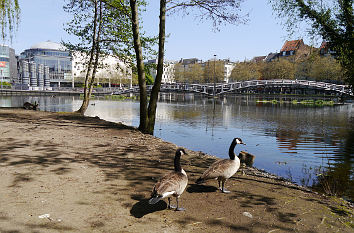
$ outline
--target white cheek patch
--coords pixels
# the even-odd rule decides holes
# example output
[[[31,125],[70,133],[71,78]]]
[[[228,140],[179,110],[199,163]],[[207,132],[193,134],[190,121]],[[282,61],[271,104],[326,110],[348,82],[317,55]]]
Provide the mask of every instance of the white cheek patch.
[[[236,143],[239,144],[243,143],[238,139],[236,139]]]

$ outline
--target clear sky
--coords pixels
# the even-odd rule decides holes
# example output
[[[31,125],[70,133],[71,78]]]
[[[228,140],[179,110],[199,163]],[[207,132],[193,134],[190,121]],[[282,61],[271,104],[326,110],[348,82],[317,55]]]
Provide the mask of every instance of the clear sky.
[[[197,58],[205,60],[211,59],[215,53],[218,59],[224,59],[228,58],[232,61],[242,61],[246,59],[251,59],[255,56],[259,56],[266,55],[271,52],[279,51],[286,40],[299,39],[297,38],[288,38],[286,32],[272,14],[272,10],[267,0],[246,0],[243,5],[244,13],[249,13],[249,22],[245,25],[230,25],[222,26],[218,32],[213,31],[211,22],[200,22],[192,16],[183,17],[180,15],[171,15],[167,17],[166,31],[169,35],[165,46],[166,50],[165,60],[178,60],[182,58]],[[21,21],[18,30],[12,42],[7,42],[15,51],[17,55],[37,43],[49,40],[56,42],[72,40],[75,39],[63,30],[63,25],[70,20],[71,16],[66,14],[63,10],[64,0],[19,0],[21,9]],[[144,27],[148,34],[157,34],[159,21],[158,16],[159,6],[159,1],[155,0],[148,0],[150,3],[146,11],[143,15]],[[312,43],[303,38],[306,44]]]

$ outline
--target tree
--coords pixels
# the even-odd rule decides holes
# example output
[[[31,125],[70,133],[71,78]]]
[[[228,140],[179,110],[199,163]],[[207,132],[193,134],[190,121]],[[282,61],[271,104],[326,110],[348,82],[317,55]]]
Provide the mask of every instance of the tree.
[[[253,80],[260,79],[261,77],[261,73],[258,64],[253,62],[238,62],[235,67],[232,71],[230,78],[233,81],[240,81]]]
[[[131,23],[129,8],[120,0],[67,0],[68,2],[64,9],[67,12],[72,14],[73,18],[68,24],[66,28],[67,32],[78,37],[80,41],[75,44],[68,42],[64,43],[71,51],[80,53],[85,61],[86,70],[84,90],[84,98],[81,106],[78,112],[84,114],[87,109],[91,95],[97,69],[104,66],[103,60],[108,56],[113,56],[126,63],[132,65],[134,60],[133,56],[132,31],[130,27]],[[147,51],[151,51],[150,47],[154,40],[147,37],[143,37],[143,46]]]
[[[188,74],[190,84],[191,83],[201,83],[203,80],[203,71],[202,67],[199,63],[195,63],[190,66]]]
[[[176,63],[174,67],[174,77],[176,82],[181,82],[179,83],[185,82],[185,79],[184,68],[183,64],[179,63]]]
[[[101,49],[100,48],[103,19],[103,2],[100,0],[70,0],[64,8],[64,10],[74,15],[74,19],[69,23],[69,27],[65,30],[70,34],[73,34],[79,36],[81,40],[81,44],[75,45],[68,43],[65,45],[72,51],[77,51],[83,55],[84,59],[88,59],[87,64],[86,62],[87,69],[85,77],[84,92],[84,100],[78,112],[84,114],[88,107],[93,88],[93,84],[97,70],[100,53]]]
[[[315,0],[269,0],[272,5],[274,10],[277,14],[277,16],[286,19],[283,23],[287,28],[289,32],[294,32],[296,28],[303,26],[303,20],[306,20],[310,27],[308,33],[312,36],[320,35],[323,39],[327,41],[332,50],[336,51],[338,60],[344,69],[347,82],[352,85],[353,90],[354,88],[354,51],[353,12],[353,0],[333,0],[329,1]]]
[[[239,23],[243,18],[233,11],[239,11],[242,0],[222,0],[216,1],[208,0],[194,1],[196,0],[184,1],[171,1],[168,9],[166,5],[167,0],[160,0],[159,31],[157,75],[151,92],[149,104],[148,102],[146,88],[144,66],[142,58],[142,49],[139,28],[138,6],[136,0],[130,0],[133,36],[134,40],[134,46],[137,60],[138,76],[140,92],[140,119],[139,130],[144,133],[153,134],[155,123],[156,112],[158,96],[160,89],[163,71],[163,70],[165,35],[165,27],[166,11],[170,11],[175,12],[180,10],[184,12],[191,7],[196,7],[200,12],[199,16],[203,19],[209,19],[213,21],[213,25],[216,27],[224,22],[233,23]]]
[[[20,7],[18,1],[19,0],[0,0],[0,14],[1,32],[1,36],[3,41],[9,37],[12,42],[13,35],[17,28],[20,16]]]
[[[340,65],[336,60],[329,56],[323,57],[318,56],[313,62],[310,69],[309,76],[313,79],[317,81],[321,81],[332,82],[334,81],[339,82],[343,81],[343,74],[342,69]]]
[[[261,68],[262,78],[265,79],[269,79],[267,80],[274,79],[294,79],[295,75],[295,68],[294,63],[290,61],[287,59],[282,58],[277,61],[269,62],[270,63],[265,63],[262,69]]]
[[[209,60],[206,64],[204,68],[204,72],[205,78],[206,79],[208,83],[212,83],[215,81],[216,83],[220,83],[224,81],[224,63],[223,61]]]

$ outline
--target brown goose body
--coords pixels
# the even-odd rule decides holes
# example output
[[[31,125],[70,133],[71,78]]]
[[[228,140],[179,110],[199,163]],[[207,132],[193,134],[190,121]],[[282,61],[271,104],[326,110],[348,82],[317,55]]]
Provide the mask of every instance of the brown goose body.
[[[230,146],[229,151],[229,155],[230,159],[225,159],[217,161],[210,165],[210,167],[203,173],[201,177],[197,179],[196,184],[200,184],[207,180],[212,179],[216,179],[218,180],[219,188],[222,192],[227,193],[228,191],[224,187],[226,180],[233,176],[238,170],[240,167],[240,160],[239,158],[235,156],[234,149],[235,148],[237,144],[244,144],[240,138],[234,138]],[[221,188],[220,184],[221,182],[222,186]]]
[[[179,198],[185,189],[188,183],[188,178],[186,172],[181,168],[180,163],[180,156],[186,152],[182,149],[178,149],[175,156],[174,163],[174,171],[166,174],[161,178],[159,180],[154,186],[151,195],[151,199],[149,200],[149,204],[154,204],[164,198],[168,197],[168,208],[175,208],[170,204],[171,200],[170,197],[172,196],[176,197],[177,206],[176,210],[185,210],[179,207],[179,203],[178,202]]]
[[[220,181],[224,181],[228,179],[234,175],[236,173],[240,166],[240,161],[237,157],[233,160],[229,159],[225,159],[214,162],[206,171],[202,174],[201,179],[206,180],[212,179],[216,179]]]
[[[182,194],[186,187],[188,183],[188,179],[187,175],[183,169],[181,170],[183,171],[179,172],[173,171],[163,176],[155,185],[153,189],[152,194],[153,195],[161,196],[161,198],[165,198],[171,196],[178,197]]]

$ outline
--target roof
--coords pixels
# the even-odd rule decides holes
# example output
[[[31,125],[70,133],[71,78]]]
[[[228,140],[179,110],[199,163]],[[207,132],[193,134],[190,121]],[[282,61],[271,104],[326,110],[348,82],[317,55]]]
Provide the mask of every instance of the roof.
[[[264,60],[268,61],[272,61],[270,60],[274,59],[278,57],[278,53],[269,53]]]
[[[263,61],[266,57],[267,56],[257,56],[255,57],[250,61],[255,62],[259,62]]]
[[[46,42],[41,42],[33,45],[32,44],[31,49],[40,49],[57,50],[63,50],[61,51],[65,50],[65,48],[62,44],[50,41],[44,41]]]
[[[323,41],[320,47],[320,49],[324,49],[328,48],[328,43],[325,41]]]
[[[296,50],[301,46],[299,45],[304,44],[303,40],[301,39],[299,40],[285,41],[285,42],[281,50],[280,51],[280,52],[287,51],[292,51]]]

